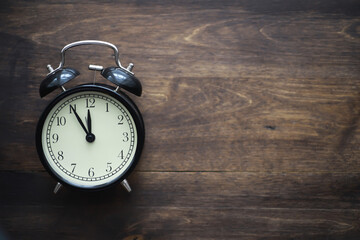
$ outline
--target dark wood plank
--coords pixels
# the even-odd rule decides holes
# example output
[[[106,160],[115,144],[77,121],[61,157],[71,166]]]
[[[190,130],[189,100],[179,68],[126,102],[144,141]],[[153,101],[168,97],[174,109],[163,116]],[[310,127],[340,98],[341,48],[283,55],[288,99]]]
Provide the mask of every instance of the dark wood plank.
[[[143,208],[130,208],[119,207],[115,210],[107,208],[94,206],[90,211],[82,207],[66,207],[52,208],[36,206],[22,206],[15,208],[11,207],[1,210],[10,217],[6,220],[10,222],[16,222],[20,220],[24,223],[17,226],[10,225],[8,234],[21,239],[34,239],[34,234],[38,238],[58,238],[75,239],[82,238],[95,239],[104,238],[135,239],[240,239],[345,239],[357,240],[359,236],[359,229],[356,223],[360,216],[359,210],[346,210],[340,211],[336,210],[310,210],[294,209],[290,211],[286,209],[268,209],[204,208],[153,208],[149,207]],[[302,229],[302,231],[294,231],[294,229]],[[23,212],[29,213],[24,216]],[[341,217],[337,216],[341,212]],[[96,216],[92,219],[91,215]]]
[[[109,189],[99,194],[95,192],[80,192],[70,189],[63,189],[60,195],[54,195],[52,191],[56,182],[46,173],[26,173],[2,172],[0,177],[1,181],[0,187],[5,190],[1,194],[0,205],[5,206],[30,205],[53,206],[65,206],[69,205],[80,206],[85,202],[91,205],[107,203],[112,206],[121,205],[131,201],[131,205],[146,207],[161,207],[168,206],[172,207],[205,208],[221,207],[228,208],[254,208],[258,207],[267,208],[284,208],[289,209],[293,208],[310,209],[358,209],[360,204],[359,173],[348,174],[334,173],[271,173],[201,172],[136,172],[128,179],[134,189],[131,194],[127,194],[120,185],[113,189]]]
[[[1,222],[10,236],[23,239],[30,239],[34,236],[45,238],[55,237],[60,234],[71,239],[87,237],[94,239],[102,237],[113,238],[139,237],[139,239],[185,239],[194,238],[209,239],[252,239],[256,238],[279,239],[310,239],[355,239],[360,236],[359,222],[360,214],[359,207],[360,201],[359,174],[352,174],[345,177],[341,174],[280,174],[270,173],[266,174],[250,173],[193,173],[137,172],[129,180],[135,190],[130,194],[121,191],[120,186],[101,193],[81,193],[66,189],[56,196],[51,193],[53,184],[47,174],[13,173],[3,173],[0,179],[0,187],[3,191],[0,201],[0,210],[2,214]],[[16,188],[6,184],[6,180],[15,183]],[[19,227],[13,224],[22,221]]]

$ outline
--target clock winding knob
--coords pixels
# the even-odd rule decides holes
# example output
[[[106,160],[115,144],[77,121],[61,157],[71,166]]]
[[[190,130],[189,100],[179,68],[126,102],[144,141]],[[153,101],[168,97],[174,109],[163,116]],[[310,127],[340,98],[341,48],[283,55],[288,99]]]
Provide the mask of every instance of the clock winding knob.
[[[49,65],[48,63],[47,68],[50,73],[54,71],[54,70],[50,64]]]
[[[134,64],[133,63],[129,63],[128,68],[127,66],[127,70],[131,72],[134,67]]]

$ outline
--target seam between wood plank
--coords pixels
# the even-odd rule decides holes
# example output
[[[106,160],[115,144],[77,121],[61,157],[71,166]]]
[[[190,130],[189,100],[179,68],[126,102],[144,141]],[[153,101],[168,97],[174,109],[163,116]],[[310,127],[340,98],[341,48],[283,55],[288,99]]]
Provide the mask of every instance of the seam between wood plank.
[[[133,174],[134,173],[241,173],[248,174],[246,173],[259,174],[360,174],[360,171],[353,172],[321,171],[316,172],[314,171],[248,171],[216,170],[134,170]],[[48,173],[44,170],[35,171],[33,170],[26,171],[10,170],[0,170],[0,174],[1,172],[8,173],[22,174],[37,173]]]
[[[252,173],[273,174],[360,174],[360,172],[339,172],[333,171],[335,172],[329,171],[320,171],[316,172],[312,171],[238,171],[224,170],[226,171],[220,170],[202,170],[198,171],[194,170],[195,171],[189,170],[136,170],[133,172],[143,173],[141,172],[148,173],[152,173],[150,172],[157,173]]]

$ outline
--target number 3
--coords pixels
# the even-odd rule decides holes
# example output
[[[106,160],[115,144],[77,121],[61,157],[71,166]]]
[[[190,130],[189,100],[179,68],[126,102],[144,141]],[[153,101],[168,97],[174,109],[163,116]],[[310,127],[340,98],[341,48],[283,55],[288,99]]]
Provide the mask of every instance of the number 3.
[[[124,137],[123,141],[126,142],[129,140],[128,134],[129,133],[125,132],[123,134]]]

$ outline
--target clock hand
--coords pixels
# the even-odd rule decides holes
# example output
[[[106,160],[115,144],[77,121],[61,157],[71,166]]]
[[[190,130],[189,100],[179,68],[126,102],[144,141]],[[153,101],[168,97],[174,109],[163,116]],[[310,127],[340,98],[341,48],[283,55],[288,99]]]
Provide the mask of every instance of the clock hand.
[[[91,119],[90,110],[88,109],[87,119],[87,123],[88,131],[86,136],[86,140],[90,143],[94,142],[95,140],[95,136],[92,132],[91,127],[92,129],[91,124]]]
[[[75,109],[76,108],[72,108],[74,107],[70,105],[71,110],[73,111],[78,121],[83,129],[88,136],[89,133],[86,128],[81,119],[77,113]]]
[[[91,125],[91,121],[90,110],[88,109],[87,121],[88,133],[88,134],[92,134]]]

